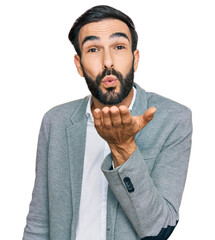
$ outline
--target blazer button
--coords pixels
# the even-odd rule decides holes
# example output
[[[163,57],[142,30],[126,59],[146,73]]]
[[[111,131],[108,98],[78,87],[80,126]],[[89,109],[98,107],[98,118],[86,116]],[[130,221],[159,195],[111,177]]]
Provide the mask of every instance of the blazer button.
[[[126,187],[129,193],[130,192],[134,192],[134,190],[135,190],[131,181],[129,177],[125,177],[123,180],[123,182],[124,182]]]

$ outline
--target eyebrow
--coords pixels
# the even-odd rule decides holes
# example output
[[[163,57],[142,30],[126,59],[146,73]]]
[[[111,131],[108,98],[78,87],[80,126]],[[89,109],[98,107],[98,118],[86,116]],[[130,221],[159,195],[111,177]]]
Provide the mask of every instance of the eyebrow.
[[[85,42],[90,41],[97,40],[101,39],[97,36],[87,36],[87,38],[86,36],[82,42],[82,46],[83,46]]]
[[[125,38],[130,42],[129,38],[125,33],[121,32],[115,32],[117,33],[113,33],[110,37],[111,38],[124,37]]]
[[[117,33],[113,33],[110,37],[111,38],[115,38],[122,37],[126,38],[130,43],[129,37],[124,33],[120,32],[115,32]],[[90,41],[99,40],[101,39],[97,36],[91,35],[93,36],[89,36],[85,37],[83,41],[82,42],[82,46],[83,46],[85,42]]]

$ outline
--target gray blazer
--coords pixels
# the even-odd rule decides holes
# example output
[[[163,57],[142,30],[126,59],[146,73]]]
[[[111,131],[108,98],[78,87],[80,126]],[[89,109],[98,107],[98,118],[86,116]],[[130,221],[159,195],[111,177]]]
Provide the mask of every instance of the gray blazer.
[[[157,111],[152,121],[135,136],[137,148],[130,158],[119,168],[112,170],[112,158],[110,154],[105,158],[101,168],[109,183],[107,201],[107,213],[106,240],[113,240],[168,239],[179,219],[179,208],[186,177],[191,145],[192,124],[191,119],[191,111],[186,107],[175,102],[153,93],[146,92],[135,83],[137,91],[136,99],[132,111],[132,115],[141,115],[150,107],[156,107]],[[23,240],[75,240],[78,220],[84,158],[87,120],[86,109],[88,97],[80,100],[74,101],[55,107],[46,113],[43,119],[39,135],[36,166],[36,178],[26,226],[24,232]]]

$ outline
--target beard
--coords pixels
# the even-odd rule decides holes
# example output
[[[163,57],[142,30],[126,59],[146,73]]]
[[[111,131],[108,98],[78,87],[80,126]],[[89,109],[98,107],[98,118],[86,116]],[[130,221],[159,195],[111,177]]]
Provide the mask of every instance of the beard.
[[[94,80],[87,75],[83,67],[82,65],[82,67],[84,75],[88,88],[93,96],[100,102],[105,105],[115,105],[120,103],[127,97],[133,86],[134,81],[134,61],[133,61],[131,69],[129,71],[125,77],[124,79],[122,75],[122,74],[114,69],[108,69],[106,68],[102,73],[97,76],[95,80]],[[108,75],[112,75],[117,77],[117,78],[120,82],[120,91],[118,92],[115,91],[116,87],[111,87],[107,88],[105,93],[104,94],[99,86],[103,78]]]

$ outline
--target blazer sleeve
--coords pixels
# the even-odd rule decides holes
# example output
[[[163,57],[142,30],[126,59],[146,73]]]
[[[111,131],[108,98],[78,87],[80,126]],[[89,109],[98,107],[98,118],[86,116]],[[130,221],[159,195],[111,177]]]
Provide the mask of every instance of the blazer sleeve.
[[[31,201],[29,211],[27,218],[27,223],[24,230],[23,240],[49,240],[49,236],[48,205],[48,197],[47,174],[47,166],[48,146],[48,142],[47,123],[45,116],[44,117],[41,126],[39,135],[37,152],[36,165],[36,178]]]
[[[191,116],[191,111],[186,109],[186,111],[180,112],[176,118],[174,126],[162,147],[156,159],[151,172],[149,173],[144,157],[138,147],[128,160],[122,165],[113,170],[110,170],[112,162],[111,153],[106,157],[102,165],[102,170],[108,181],[111,189],[130,221],[138,235],[143,240],[163,240],[168,239],[178,221],[178,213],[186,178],[191,146],[192,125]]]

